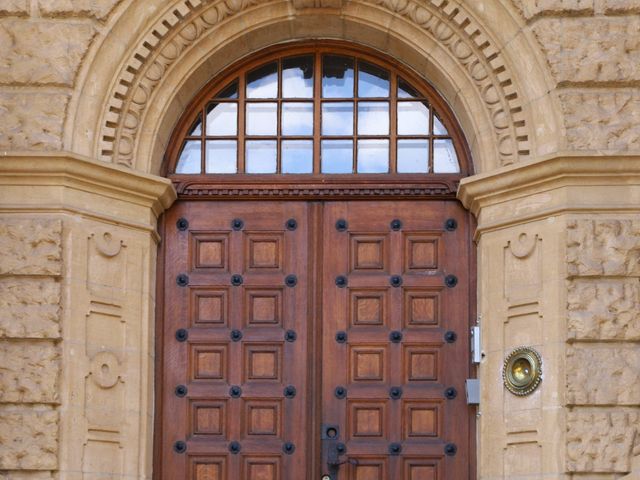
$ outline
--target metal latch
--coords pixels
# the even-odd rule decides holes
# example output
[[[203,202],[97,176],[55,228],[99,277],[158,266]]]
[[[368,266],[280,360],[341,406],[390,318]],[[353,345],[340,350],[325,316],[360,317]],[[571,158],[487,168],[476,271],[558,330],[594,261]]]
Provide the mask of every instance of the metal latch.
[[[470,331],[470,339],[471,343],[470,347],[471,351],[471,359],[472,363],[479,364],[482,356],[481,351],[481,345],[480,326],[473,326]]]
[[[465,386],[467,404],[472,405],[480,405],[480,381],[477,379],[466,379]]]

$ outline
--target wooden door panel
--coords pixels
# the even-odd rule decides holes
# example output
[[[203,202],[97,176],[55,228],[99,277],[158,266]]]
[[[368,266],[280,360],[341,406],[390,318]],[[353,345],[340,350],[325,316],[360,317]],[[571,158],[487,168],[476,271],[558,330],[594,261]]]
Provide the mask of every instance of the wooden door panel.
[[[339,469],[339,480],[379,479],[466,478],[468,474],[469,409],[464,401],[464,382],[468,375],[469,267],[465,212],[453,202],[333,202],[325,205],[323,228],[323,356],[323,424],[339,426],[339,439],[347,449],[341,458],[358,464],[346,464]],[[448,218],[455,218],[460,226],[454,231],[445,231],[444,224]],[[457,452],[452,456],[444,454],[446,444],[456,444]],[[444,339],[446,331],[454,331],[458,338],[451,344]],[[456,388],[457,397],[447,400],[445,389]]]
[[[307,375],[306,344],[308,340],[308,223],[307,203],[243,202],[236,203],[186,202],[176,205],[167,217],[165,284],[163,410],[163,476],[170,479],[183,478],[198,480],[272,480],[305,478],[307,460]],[[179,217],[189,220],[188,230],[180,231],[175,227]],[[186,329],[188,339],[179,342],[175,333],[180,329]],[[185,443],[186,452],[175,451],[179,440]],[[184,286],[178,284],[180,274],[188,276]],[[178,385],[186,389],[178,396]]]

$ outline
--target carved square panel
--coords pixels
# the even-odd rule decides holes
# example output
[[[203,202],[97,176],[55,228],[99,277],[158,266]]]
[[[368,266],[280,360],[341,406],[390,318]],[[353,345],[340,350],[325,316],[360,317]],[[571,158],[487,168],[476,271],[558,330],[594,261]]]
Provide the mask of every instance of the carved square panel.
[[[348,468],[348,474],[345,478],[356,480],[389,480],[387,473],[387,459],[382,457],[363,457],[350,455],[350,458],[357,460],[357,465],[347,464]]]
[[[366,382],[377,381],[384,382],[386,377],[385,373],[386,363],[386,346],[378,346],[361,345],[357,346],[351,346],[349,358],[350,362],[350,382],[368,381]]]
[[[272,436],[281,437],[283,421],[282,408],[282,404],[280,400],[244,400],[243,427],[243,436]]]
[[[245,353],[244,376],[245,381],[281,381],[282,359],[282,344],[264,344],[245,344],[244,349]]]
[[[441,429],[440,406],[438,403],[428,402],[410,402],[408,401],[403,403],[403,419],[402,423],[403,437],[405,440],[417,437],[438,437]]]
[[[281,458],[274,456],[244,456],[243,462],[241,480],[280,480],[282,472],[281,471]]]
[[[266,326],[281,325],[282,319],[282,289],[245,289],[245,296],[246,311],[245,320],[248,326]]]
[[[213,269],[223,271],[227,271],[229,254],[228,249],[228,234],[197,233],[192,233],[192,268],[197,269]]]
[[[404,346],[403,370],[405,374],[405,382],[420,381],[438,381],[438,369],[439,351],[437,347],[421,346]]]
[[[350,235],[350,249],[349,254],[351,271],[384,271],[387,269],[388,247],[387,248],[388,241],[386,235],[377,235],[358,234],[356,235]]]
[[[282,269],[284,238],[282,233],[270,232],[264,233],[246,232],[245,237],[245,270],[250,271],[254,270],[261,271],[268,270],[270,271]]]
[[[348,431],[347,435],[348,439],[364,437],[384,437],[386,429],[386,402],[350,401],[348,405]]]
[[[438,236],[422,234],[407,234],[405,237],[405,271],[409,272],[417,270],[434,270],[438,269],[439,240]]]
[[[350,291],[350,325],[355,326],[384,325],[387,317],[386,306],[386,299],[387,291],[371,289],[365,290],[358,290],[354,289]]]
[[[404,458],[403,475],[402,479],[409,480],[441,480],[438,466],[439,462],[437,459],[419,458]]]
[[[191,308],[192,313],[191,317],[194,325],[213,326],[222,326],[226,325],[227,319],[227,293],[226,289],[192,289]]]
[[[226,458],[222,456],[196,456],[194,457],[190,457],[191,469],[190,479],[195,480],[227,480],[226,467]]]
[[[220,436],[225,435],[226,411],[226,403],[223,401],[195,401],[190,404],[191,412],[191,416],[192,434],[197,435],[216,435]]]
[[[227,345],[210,345],[196,344],[191,346],[190,365],[191,365],[192,379],[197,380],[203,379],[210,380],[225,380],[227,376]]]
[[[438,325],[440,317],[440,291],[436,289],[407,289],[404,291],[403,318],[405,328],[418,327],[429,327]]]

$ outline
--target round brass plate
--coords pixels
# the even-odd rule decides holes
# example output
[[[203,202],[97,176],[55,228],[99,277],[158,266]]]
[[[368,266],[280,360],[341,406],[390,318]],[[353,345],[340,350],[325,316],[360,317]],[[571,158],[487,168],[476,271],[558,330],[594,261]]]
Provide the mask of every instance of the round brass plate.
[[[538,352],[532,348],[523,346],[517,348],[510,353],[504,361],[503,372],[503,379],[505,387],[513,394],[519,396],[526,396],[533,392],[538,386],[542,380],[542,359]]]

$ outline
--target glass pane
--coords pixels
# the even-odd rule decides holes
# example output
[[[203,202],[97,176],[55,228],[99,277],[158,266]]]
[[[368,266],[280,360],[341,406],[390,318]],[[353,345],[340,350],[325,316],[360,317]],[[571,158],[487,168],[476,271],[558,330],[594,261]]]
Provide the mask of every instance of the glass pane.
[[[398,135],[428,135],[429,131],[429,110],[428,105],[424,102],[398,102],[398,110],[397,114],[398,122]]]
[[[277,103],[267,102],[269,103],[246,103],[246,135],[276,135],[277,131]]]
[[[389,97],[389,73],[386,71],[373,65],[363,62],[359,62],[358,83],[358,97]]]
[[[177,164],[175,173],[180,174],[188,174],[201,173],[201,140],[190,140],[185,142],[183,147]]]
[[[389,102],[359,102],[358,107],[358,134],[363,135],[389,135]]]
[[[448,135],[448,132],[435,112],[434,111],[433,122],[433,134],[436,135]]]
[[[234,140],[215,140],[215,141],[206,141],[206,173],[224,173],[229,174],[237,172],[237,142]]]
[[[212,103],[207,107],[206,128],[206,134],[209,136],[232,136],[237,135],[237,103],[233,102],[229,102],[225,103]]]
[[[189,131],[187,135],[190,136],[200,136],[202,133],[202,125],[201,114],[198,114],[196,121],[194,122]]]
[[[456,153],[451,139],[444,140],[434,140],[434,173],[458,173],[460,170]]]
[[[245,154],[246,173],[276,173],[277,167],[277,142],[274,140],[258,140],[254,141],[247,141],[246,144],[246,156]]]
[[[282,89],[282,96],[285,98],[313,98],[313,57],[308,56],[306,57],[287,58],[283,60],[282,67],[282,80],[283,84]]]
[[[230,84],[218,93],[215,98],[238,99],[238,81],[236,80]]]
[[[321,172],[326,174],[333,173],[353,173],[353,144],[352,140],[323,140],[321,143]]]
[[[322,96],[326,98],[350,98],[354,96],[354,59],[347,57],[327,55],[323,57],[323,61]]]
[[[283,102],[282,107],[282,135],[313,135],[313,103],[309,102],[299,103],[301,102]]]
[[[388,140],[376,140],[358,140],[357,165],[357,173],[389,173],[389,144]]]
[[[313,173],[313,142],[310,140],[287,140],[282,142],[282,173],[287,173],[291,174],[298,173]]]
[[[398,94],[397,94],[399,98],[416,98],[421,96],[415,89],[402,79],[398,77]]]
[[[334,103],[323,103],[322,108],[322,135],[353,135],[353,103],[341,102]]]
[[[397,161],[397,173],[428,173],[429,163],[429,144],[428,140],[398,140]]]
[[[276,98],[278,93],[278,84],[277,61],[258,68],[252,71],[247,74],[247,79],[246,94],[247,98]]]

